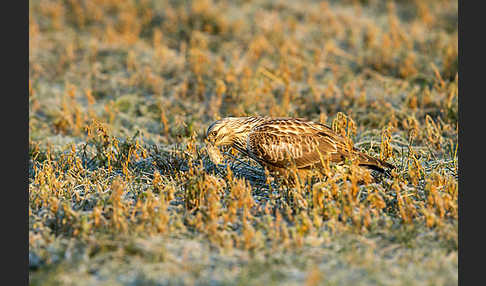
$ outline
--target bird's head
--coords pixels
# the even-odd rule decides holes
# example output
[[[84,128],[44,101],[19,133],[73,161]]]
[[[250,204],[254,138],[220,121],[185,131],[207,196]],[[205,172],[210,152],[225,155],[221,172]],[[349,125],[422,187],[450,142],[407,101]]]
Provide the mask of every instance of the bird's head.
[[[215,146],[223,146],[232,145],[236,139],[247,135],[254,124],[252,117],[228,117],[216,121],[211,124],[208,128],[205,139],[210,143]]]

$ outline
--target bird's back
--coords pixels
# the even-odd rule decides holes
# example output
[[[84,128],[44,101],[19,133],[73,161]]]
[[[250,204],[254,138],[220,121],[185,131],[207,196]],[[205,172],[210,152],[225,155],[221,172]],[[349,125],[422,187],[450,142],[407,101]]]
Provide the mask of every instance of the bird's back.
[[[329,126],[303,119],[293,118],[268,118],[252,128],[247,138],[247,150],[249,155],[257,161],[267,166],[278,168],[287,168],[293,165],[300,169],[305,168],[309,168],[321,163],[324,158],[332,162],[341,162],[348,158],[355,157],[360,165],[370,168],[382,171],[386,168],[393,168],[392,165],[370,156],[357,150],[350,145],[345,138],[334,132]]]

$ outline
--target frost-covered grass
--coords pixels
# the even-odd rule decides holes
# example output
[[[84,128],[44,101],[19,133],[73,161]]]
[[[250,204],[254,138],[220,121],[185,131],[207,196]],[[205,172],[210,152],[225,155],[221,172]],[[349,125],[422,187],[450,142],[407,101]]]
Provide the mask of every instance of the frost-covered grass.
[[[62,1],[29,1],[29,129],[30,136],[29,193],[29,276],[32,285],[284,285],[452,285],[458,284],[458,150],[457,1],[240,1],[128,1],[108,0]],[[348,135],[359,149],[398,166],[392,174],[367,185],[357,184],[357,169],[352,165],[334,166],[331,178],[317,177],[292,188],[265,173],[259,165],[227,150],[223,164],[213,165],[203,144],[203,134],[211,121],[229,115],[295,116],[328,123]]]

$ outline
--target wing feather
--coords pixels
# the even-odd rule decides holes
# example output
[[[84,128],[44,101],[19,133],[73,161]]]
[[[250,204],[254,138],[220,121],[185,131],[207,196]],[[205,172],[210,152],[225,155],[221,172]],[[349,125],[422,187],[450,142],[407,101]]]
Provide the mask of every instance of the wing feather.
[[[268,121],[253,128],[248,137],[247,146],[250,156],[261,163],[268,164],[277,167],[284,168],[295,164],[297,168],[305,168],[320,163],[320,154],[327,157],[333,162],[338,162],[343,160],[346,149],[345,139],[341,137],[333,132],[328,126],[318,123],[296,119],[282,118]]]

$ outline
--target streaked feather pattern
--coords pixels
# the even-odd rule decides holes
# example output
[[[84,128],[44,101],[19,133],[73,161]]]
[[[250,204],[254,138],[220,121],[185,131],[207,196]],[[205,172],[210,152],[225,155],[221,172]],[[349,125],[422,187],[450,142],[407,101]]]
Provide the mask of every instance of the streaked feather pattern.
[[[216,146],[223,145],[230,145],[263,165],[273,169],[285,169],[295,165],[299,169],[306,169],[320,164],[322,156],[332,162],[341,162],[348,158],[353,157],[358,160],[358,164],[373,169],[381,171],[394,168],[394,166],[359,151],[351,146],[347,146],[346,139],[332,131],[332,129],[326,125],[298,118],[243,117],[229,117],[217,121],[210,125],[207,132],[207,139]]]

